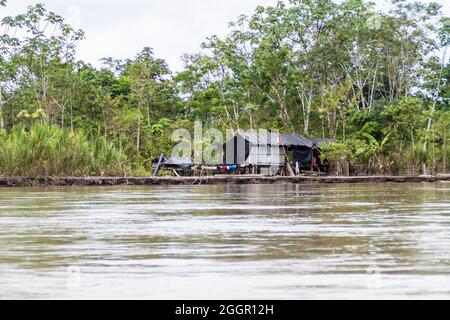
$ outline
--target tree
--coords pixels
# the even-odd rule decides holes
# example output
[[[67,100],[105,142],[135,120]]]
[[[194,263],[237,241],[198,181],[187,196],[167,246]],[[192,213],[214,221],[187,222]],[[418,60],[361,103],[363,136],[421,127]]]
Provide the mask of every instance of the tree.
[[[362,134],[367,138],[369,143],[367,146],[363,147],[356,151],[357,155],[358,154],[364,153],[366,157],[367,157],[376,165],[379,172],[384,175],[386,171],[386,164],[384,154],[385,148],[390,139],[392,135],[392,132],[385,136],[382,141],[378,142],[373,136],[367,133]],[[369,164],[369,168],[374,166]]]
[[[65,23],[62,17],[46,10],[45,5],[39,4],[28,8],[27,13],[11,17],[5,17],[2,21],[2,25],[12,34],[20,34],[20,37],[12,37],[5,35],[2,42],[6,47],[7,57],[11,63],[17,66],[16,73],[16,84],[21,88],[21,92],[32,109],[42,108],[50,115],[52,122],[63,121],[65,106],[70,98],[70,85],[65,84],[56,90],[51,90],[69,78],[75,53],[75,44],[84,38],[84,33],[80,30],[75,30]]]
[[[424,152],[426,152],[428,144],[428,136],[432,125],[433,115],[436,110],[437,103],[438,101],[442,83],[443,83],[442,78],[447,58],[447,50],[450,43],[450,18],[445,17],[440,20],[440,26],[438,34],[439,38],[439,42],[440,44],[439,48],[443,50],[443,55],[441,65],[439,70],[437,83],[436,87],[436,91],[433,97],[433,104],[431,112],[431,116],[429,118],[427,126],[424,147]],[[423,168],[424,174],[427,174],[427,169],[425,163]]]
[[[126,67],[126,71],[129,78],[131,91],[133,95],[133,99],[136,103],[138,120],[137,118],[136,146],[138,153],[140,152],[141,138],[141,125],[142,111],[144,107],[147,107],[148,126],[150,126],[151,110],[152,101],[158,89],[162,89],[164,81],[164,77],[169,75],[170,72],[164,60],[156,59],[151,48],[144,48],[144,50],[137,56],[135,60],[129,63]]]

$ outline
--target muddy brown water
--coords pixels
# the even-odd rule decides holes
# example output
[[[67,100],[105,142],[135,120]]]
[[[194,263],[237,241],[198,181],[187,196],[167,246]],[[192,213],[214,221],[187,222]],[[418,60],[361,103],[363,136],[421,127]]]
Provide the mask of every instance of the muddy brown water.
[[[153,299],[329,299],[349,298],[378,299],[450,299],[450,183],[416,184],[293,185],[199,186],[156,186],[140,187],[0,189],[0,299],[92,299],[96,298]]]

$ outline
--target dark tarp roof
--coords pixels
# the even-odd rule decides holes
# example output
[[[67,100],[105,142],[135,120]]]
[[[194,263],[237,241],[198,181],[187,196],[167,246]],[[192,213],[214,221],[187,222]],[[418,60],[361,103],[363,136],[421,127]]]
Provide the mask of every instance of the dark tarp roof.
[[[311,148],[313,147],[313,143],[307,138],[303,137],[302,135],[288,134],[283,134],[282,137],[282,144],[283,146],[294,147],[306,147]]]
[[[320,147],[320,143],[329,143],[334,140],[326,139],[307,138],[301,135],[297,134],[279,134],[275,132],[269,132],[265,134],[260,134],[256,131],[250,131],[244,132],[240,131],[236,134],[253,145],[272,145],[274,144],[287,147],[302,147],[313,148],[314,145]],[[234,141],[234,137],[232,140],[227,142]]]

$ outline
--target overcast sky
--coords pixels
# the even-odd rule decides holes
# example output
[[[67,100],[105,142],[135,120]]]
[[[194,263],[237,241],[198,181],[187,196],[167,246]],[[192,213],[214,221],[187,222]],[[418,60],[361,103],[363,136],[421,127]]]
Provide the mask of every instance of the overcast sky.
[[[44,3],[48,9],[65,17],[69,23],[84,30],[86,34],[86,39],[78,45],[78,58],[99,67],[99,59],[104,57],[125,58],[132,57],[145,46],[153,47],[157,56],[166,59],[173,70],[179,70],[182,64],[180,58],[183,53],[191,53],[198,52],[200,43],[209,35],[226,35],[228,23],[235,20],[241,14],[251,14],[258,5],[275,5],[278,0],[129,0],[9,0],[6,8],[0,7],[0,18],[25,12],[27,6],[37,3]],[[434,1],[443,4],[446,15],[450,15],[450,4],[446,4],[447,0],[438,0]]]

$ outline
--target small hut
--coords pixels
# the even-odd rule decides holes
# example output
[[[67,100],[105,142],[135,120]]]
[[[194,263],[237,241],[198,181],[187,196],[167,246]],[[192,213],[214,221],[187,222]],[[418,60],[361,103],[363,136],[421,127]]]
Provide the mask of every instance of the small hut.
[[[281,141],[278,133],[259,133],[252,131],[246,132],[239,132],[224,145],[224,157],[223,161],[225,165],[232,165],[262,168],[273,168],[278,171],[279,167],[285,166],[286,158],[283,149],[279,142]]]
[[[320,144],[332,141],[328,139],[312,139],[296,134],[262,133],[258,133],[254,131],[239,132],[224,145],[224,153],[223,164],[228,165],[244,166],[257,168],[259,172],[270,175],[276,175],[280,168],[285,166],[291,157],[293,166],[301,169],[316,170],[321,171],[320,150]]]

